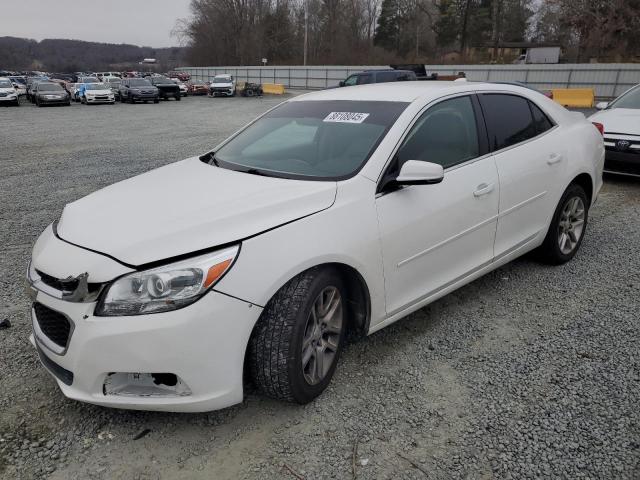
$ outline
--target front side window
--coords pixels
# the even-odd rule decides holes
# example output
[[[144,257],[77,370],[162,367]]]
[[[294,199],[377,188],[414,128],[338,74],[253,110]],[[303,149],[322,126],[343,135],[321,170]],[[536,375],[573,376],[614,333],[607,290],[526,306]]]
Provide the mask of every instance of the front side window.
[[[483,111],[489,132],[490,146],[494,151],[499,150],[535,137],[537,133],[528,100],[520,96],[504,94],[481,94],[480,98]]]
[[[334,180],[351,177],[363,166],[387,132],[408,104],[401,102],[371,101],[293,101],[279,106],[255,122],[215,152],[215,161],[223,168],[286,178]]]
[[[344,85],[347,86],[351,86],[356,85],[358,79],[358,75],[351,75],[344,81]]]
[[[407,136],[398,152],[398,170],[407,160],[420,160],[439,164],[446,168],[469,160],[478,157],[480,151],[476,121],[472,103],[470,97],[466,96],[443,101],[430,108],[420,117]]]

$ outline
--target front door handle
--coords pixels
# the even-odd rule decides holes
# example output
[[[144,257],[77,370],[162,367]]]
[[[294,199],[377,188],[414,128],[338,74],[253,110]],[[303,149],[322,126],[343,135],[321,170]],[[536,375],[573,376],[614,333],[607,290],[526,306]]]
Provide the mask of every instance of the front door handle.
[[[557,154],[552,154],[548,157],[547,162],[548,165],[552,165],[560,162],[562,159],[563,158],[561,154],[559,154],[555,153]]]
[[[475,197],[480,197],[484,195],[488,194],[493,191],[494,187],[494,183],[481,183],[473,193]]]

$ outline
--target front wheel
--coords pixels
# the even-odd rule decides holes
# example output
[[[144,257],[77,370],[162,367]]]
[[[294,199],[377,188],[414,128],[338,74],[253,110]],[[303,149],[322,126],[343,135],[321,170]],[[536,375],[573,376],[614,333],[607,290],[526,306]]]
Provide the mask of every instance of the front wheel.
[[[559,265],[565,263],[572,259],[580,248],[587,226],[589,205],[587,196],[583,188],[576,184],[571,184],[564,193],[555,211],[548,231],[544,241],[537,252],[541,260],[548,264]]]
[[[310,402],[324,391],[330,382],[336,368],[345,335],[346,319],[345,291],[344,284],[336,269],[316,267],[300,274],[288,282],[268,303],[257,324],[250,341],[250,365],[252,378],[259,389],[270,397],[302,404]]]
[[[174,96],[175,100],[177,101],[181,101],[181,94],[178,94]]]

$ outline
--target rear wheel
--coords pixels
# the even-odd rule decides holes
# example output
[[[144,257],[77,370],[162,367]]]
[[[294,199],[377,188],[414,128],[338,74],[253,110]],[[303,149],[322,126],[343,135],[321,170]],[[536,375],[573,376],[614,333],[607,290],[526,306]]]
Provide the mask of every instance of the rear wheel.
[[[583,188],[576,184],[572,184],[565,191],[555,211],[547,234],[543,243],[538,250],[539,258],[546,263],[557,265],[565,263],[572,259],[580,248],[588,222],[588,199]]]
[[[304,404],[310,402],[326,389],[335,371],[344,339],[346,323],[345,289],[342,279],[334,269],[316,267],[300,274],[287,283],[268,303],[257,324],[250,342],[250,365],[252,378],[260,390],[270,397]]]

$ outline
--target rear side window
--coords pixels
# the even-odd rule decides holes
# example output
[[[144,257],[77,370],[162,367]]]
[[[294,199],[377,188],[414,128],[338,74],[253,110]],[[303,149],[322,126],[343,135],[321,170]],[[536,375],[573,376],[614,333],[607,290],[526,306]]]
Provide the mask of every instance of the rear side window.
[[[553,127],[553,124],[546,115],[537,105],[530,101],[531,110],[533,115],[534,121],[536,127],[537,135],[545,132]]]
[[[527,99],[515,95],[499,94],[481,94],[480,98],[489,134],[489,141],[491,150],[499,150],[524,141],[534,137],[538,134]]]
[[[396,72],[378,72],[376,76],[377,77],[376,79],[377,83],[381,83],[390,82],[396,81],[397,77],[397,76]]]

